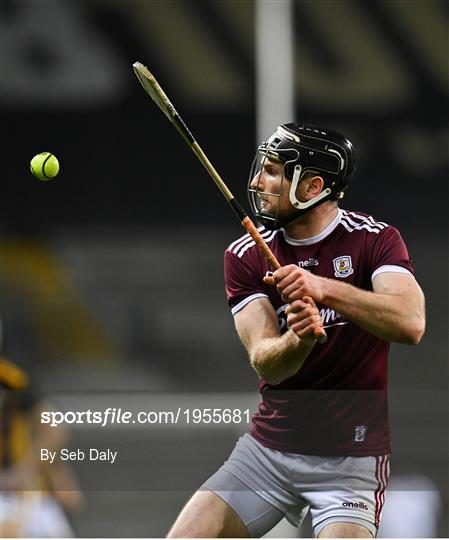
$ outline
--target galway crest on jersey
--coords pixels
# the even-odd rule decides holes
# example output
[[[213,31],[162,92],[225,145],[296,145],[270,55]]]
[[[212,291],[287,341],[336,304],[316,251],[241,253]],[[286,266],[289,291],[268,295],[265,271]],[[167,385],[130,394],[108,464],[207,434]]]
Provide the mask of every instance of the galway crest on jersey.
[[[344,255],[346,256],[341,256],[334,259],[333,260],[334,267],[335,271],[335,276],[337,277],[344,278],[352,274],[354,271],[352,267],[352,260],[350,255]]]

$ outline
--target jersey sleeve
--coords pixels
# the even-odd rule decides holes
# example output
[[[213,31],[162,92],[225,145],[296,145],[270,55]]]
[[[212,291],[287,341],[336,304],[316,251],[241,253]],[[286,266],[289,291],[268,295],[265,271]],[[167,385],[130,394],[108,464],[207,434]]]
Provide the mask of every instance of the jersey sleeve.
[[[250,302],[256,298],[267,297],[265,286],[263,282],[263,272],[257,259],[249,253],[243,258],[227,249],[224,255],[224,270],[225,286],[228,303],[231,309],[232,314],[234,315]]]
[[[397,272],[401,273],[414,274],[414,269],[406,246],[398,230],[391,226],[387,226],[376,238],[372,247],[371,256],[371,279],[383,272]]]

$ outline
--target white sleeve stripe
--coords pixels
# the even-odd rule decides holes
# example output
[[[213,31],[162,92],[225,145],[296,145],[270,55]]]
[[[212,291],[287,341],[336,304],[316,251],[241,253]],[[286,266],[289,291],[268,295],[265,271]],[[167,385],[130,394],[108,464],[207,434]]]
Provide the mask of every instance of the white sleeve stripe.
[[[242,241],[235,245],[231,248],[228,248],[235,254],[236,254],[238,250],[242,248],[243,246],[249,242],[254,242],[251,236],[248,234]],[[266,237],[272,232],[269,229],[268,231],[260,232],[261,236],[265,238]]]
[[[400,266],[394,265],[383,265],[375,270],[371,277],[372,282],[376,276],[382,273],[389,272],[401,273],[408,274],[413,276],[413,274],[408,270],[407,269]]]
[[[343,216],[343,217],[347,222],[350,225],[357,229],[368,227],[372,228],[374,230],[372,231],[377,230],[379,231],[386,227],[384,227],[378,224],[369,222],[369,219],[366,219],[361,222],[357,222],[352,219],[347,215]]]
[[[345,217],[342,217],[340,223],[345,227],[348,232],[353,232],[356,230],[360,230],[365,229],[372,233],[379,234],[381,230],[382,229],[376,229],[371,227],[367,224],[362,223],[357,226],[352,226],[347,222]]]
[[[251,242],[246,244],[246,245],[240,247],[240,250],[237,254],[237,248],[232,252],[236,253],[239,258],[241,258],[248,249],[256,245],[256,242],[252,240]],[[268,236],[264,233],[262,236],[267,244],[268,243],[279,233],[280,229],[278,229],[274,231],[267,231],[272,233]]]
[[[246,234],[234,241],[229,245],[227,249],[230,251],[234,248],[233,247],[241,242],[246,240],[250,238],[249,234]]]
[[[231,309],[231,313],[234,315],[244,307],[252,301],[258,298],[265,298],[269,297],[265,294],[261,293],[258,293],[251,295],[246,298],[237,304]]]
[[[347,217],[348,216],[353,216],[354,218],[362,220],[362,222],[365,221],[369,222],[372,225],[377,225],[383,228],[390,226],[387,223],[379,221],[375,221],[373,217],[371,216],[365,216],[358,214],[354,212],[350,212],[344,211]]]
[[[249,234],[245,234],[230,244],[227,249],[231,251],[236,245],[242,242],[244,242],[250,238],[250,236]],[[264,228],[263,226],[259,227],[257,229],[261,234]]]

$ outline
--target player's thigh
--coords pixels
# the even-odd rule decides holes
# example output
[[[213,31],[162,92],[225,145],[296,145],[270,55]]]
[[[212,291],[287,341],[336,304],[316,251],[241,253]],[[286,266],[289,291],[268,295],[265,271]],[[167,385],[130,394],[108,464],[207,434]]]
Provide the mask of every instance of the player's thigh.
[[[341,522],[334,522],[336,523],[331,523],[322,528],[317,538],[373,538],[372,534],[367,528],[362,525],[357,524],[353,523]]]
[[[322,458],[313,456],[304,459],[307,465],[315,464],[314,474],[318,481],[319,490],[314,489],[313,485],[306,485],[306,497],[310,504],[310,511],[315,535],[319,537],[325,534],[329,537],[349,536],[343,532],[328,532],[335,529],[339,530],[350,527],[351,537],[375,537],[378,527],[388,475],[388,456],[379,456]],[[332,525],[324,534],[325,528]]]
[[[205,490],[200,490],[195,493],[183,509],[169,533],[167,538],[215,538],[226,537],[245,538],[249,537],[247,529],[240,518],[226,502],[213,492]]]

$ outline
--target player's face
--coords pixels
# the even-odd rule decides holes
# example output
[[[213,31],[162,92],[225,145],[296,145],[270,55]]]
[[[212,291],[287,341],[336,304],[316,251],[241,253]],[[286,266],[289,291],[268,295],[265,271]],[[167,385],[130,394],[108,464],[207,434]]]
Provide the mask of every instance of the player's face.
[[[284,165],[279,161],[273,160],[263,156],[260,163],[260,168],[251,181],[250,186],[256,193],[259,207],[261,212],[270,216],[279,217],[292,210],[292,206],[289,200],[288,193],[290,186],[290,182],[284,177]]]

